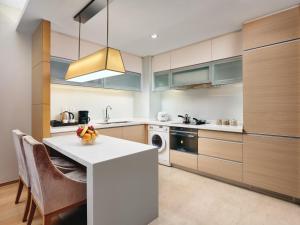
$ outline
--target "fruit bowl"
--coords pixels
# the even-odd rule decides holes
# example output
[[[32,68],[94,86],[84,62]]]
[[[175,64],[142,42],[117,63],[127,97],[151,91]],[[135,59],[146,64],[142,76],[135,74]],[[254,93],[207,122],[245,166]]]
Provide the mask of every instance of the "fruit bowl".
[[[78,137],[81,139],[81,143],[85,145],[90,145],[94,144],[97,136],[98,135],[96,130],[95,130],[93,126],[82,126],[78,128],[76,132]]]

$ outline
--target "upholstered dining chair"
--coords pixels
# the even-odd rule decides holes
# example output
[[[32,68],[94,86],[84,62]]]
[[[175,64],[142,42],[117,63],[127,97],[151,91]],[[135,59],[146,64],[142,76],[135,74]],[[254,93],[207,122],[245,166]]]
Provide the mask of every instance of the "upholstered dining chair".
[[[54,166],[50,159],[45,145],[35,140],[30,136],[23,136],[23,142],[26,159],[27,159],[31,186],[32,198],[30,211],[27,224],[31,225],[36,208],[38,209],[43,217],[43,225],[51,225],[51,219],[56,215],[72,208],[86,203],[86,183],[85,172],[77,170],[67,174],[64,174]]]
[[[17,196],[16,194],[15,204],[18,204],[23,190],[23,187],[26,186],[27,190],[27,197],[25,210],[24,215],[22,220],[24,223],[27,219],[28,214],[30,205],[31,197],[30,184],[28,170],[27,163],[24,150],[22,137],[27,135],[26,134],[17,129],[12,131],[14,145],[17,157],[18,167],[19,179],[18,183],[19,183],[18,187]],[[78,169],[78,168],[75,164],[68,160],[66,160],[60,157],[52,157],[51,160],[56,167],[64,173],[69,173]]]
[[[22,137],[26,135],[25,134],[19,130],[13,130],[12,132],[13,136],[13,140],[17,157],[18,167],[19,178],[19,182],[17,194],[15,201],[15,204],[18,204],[20,199],[21,194],[24,186],[25,185],[27,189],[27,198],[25,210],[24,215],[22,221],[25,222],[27,218],[29,210],[31,198],[30,183],[27,165],[25,154],[24,150]]]

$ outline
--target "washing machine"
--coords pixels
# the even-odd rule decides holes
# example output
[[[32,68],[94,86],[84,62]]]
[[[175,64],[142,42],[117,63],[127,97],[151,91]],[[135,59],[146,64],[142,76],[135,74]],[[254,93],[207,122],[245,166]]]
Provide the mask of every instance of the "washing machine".
[[[158,148],[158,154],[159,160],[158,158],[159,163],[163,165],[169,166],[171,165],[170,163],[169,136],[169,127],[165,126],[155,125],[149,125],[148,128],[148,144],[155,146]]]

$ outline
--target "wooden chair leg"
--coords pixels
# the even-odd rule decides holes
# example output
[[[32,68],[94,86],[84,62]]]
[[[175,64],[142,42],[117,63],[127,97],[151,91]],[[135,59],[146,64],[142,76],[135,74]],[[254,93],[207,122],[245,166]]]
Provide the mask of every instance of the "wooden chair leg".
[[[27,198],[26,206],[24,214],[23,219],[22,221],[25,222],[27,221],[27,219],[30,207],[31,199],[31,189],[29,188],[28,187]]]
[[[31,199],[31,205],[29,214],[28,218],[27,225],[31,225],[31,223],[32,223],[36,208],[36,204],[33,199],[32,197]]]
[[[44,215],[43,218],[43,225],[51,225],[51,215]]]
[[[19,177],[19,182],[17,194],[15,201],[15,204],[18,204],[20,199],[20,198],[23,188],[24,185],[21,179]]]

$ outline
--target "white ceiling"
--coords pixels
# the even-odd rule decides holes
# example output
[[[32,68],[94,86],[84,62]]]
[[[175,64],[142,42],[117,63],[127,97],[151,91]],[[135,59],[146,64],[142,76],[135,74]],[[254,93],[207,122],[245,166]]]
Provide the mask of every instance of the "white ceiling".
[[[300,3],[300,0],[193,0],[113,0],[110,5],[110,46],[135,54],[143,56],[152,55],[170,50],[226,33],[241,29],[242,25],[244,21],[268,14]],[[78,24],[71,18],[90,0],[30,0],[28,4],[22,19],[19,25],[20,30],[31,32],[38,19],[42,18],[51,21],[53,30],[75,36],[78,34]],[[88,40],[105,45],[105,36],[106,32],[105,27],[105,10],[103,10],[82,26],[82,38]],[[157,33],[160,37],[154,40],[149,37],[153,33]]]

